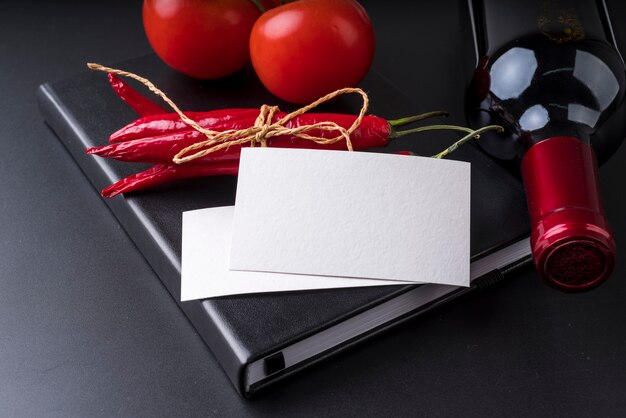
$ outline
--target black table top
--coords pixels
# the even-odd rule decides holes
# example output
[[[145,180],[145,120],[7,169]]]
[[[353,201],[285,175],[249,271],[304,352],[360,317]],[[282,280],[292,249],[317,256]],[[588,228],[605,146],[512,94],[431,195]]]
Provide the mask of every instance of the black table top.
[[[477,416],[504,415],[623,416],[626,412],[626,326],[626,265],[621,255],[612,278],[601,287],[587,294],[565,295],[543,285],[531,267],[520,270],[506,283],[455,302],[374,339],[288,381],[252,401],[244,400],[237,394],[215,360],[143,258],[39,114],[34,93],[39,84],[82,72],[86,61],[113,63],[151,52],[141,25],[141,2],[36,2],[4,3],[0,15],[0,333],[0,415],[5,416],[406,416]],[[459,36],[454,15],[443,22],[436,17],[458,13],[454,1],[397,3],[367,1],[367,7],[377,29],[378,49],[375,65],[380,72],[412,95],[425,94],[432,100],[431,110],[439,107],[437,91],[451,94],[464,83],[459,79],[445,85],[433,85],[425,74],[437,81],[438,66],[448,65],[458,51],[445,50],[445,37]],[[626,249],[626,201],[621,193],[626,151],[624,146],[601,171],[607,215],[615,231],[619,249]],[[608,6],[614,11],[614,28],[623,50],[626,45],[625,5],[613,0]],[[412,80],[415,66],[427,66],[419,80]]]

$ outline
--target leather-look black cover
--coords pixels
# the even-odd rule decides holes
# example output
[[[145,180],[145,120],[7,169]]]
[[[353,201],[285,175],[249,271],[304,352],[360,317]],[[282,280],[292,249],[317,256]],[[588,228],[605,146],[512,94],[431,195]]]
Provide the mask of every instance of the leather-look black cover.
[[[214,177],[182,181],[154,190],[116,197],[105,201],[211,349],[238,390],[244,394],[243,369],[250,362],[404,291],[410,287],[382,287],[235,296],[180,303],[180,270],[182,211],[234,204],[236,177]],[[107,144],[108,135],[137,117],[111,90],[103,73],[86,70],[66,80],[41,85],[37,94],[43,116],[98,191],[128,174],[144,169],[146,165],[122,163],[84,154],[84,148]],[[523,189],[519,181],[470,144],[458,150],[451,158],[472,161],[472,255],[486,253],[526,234],[528,229]],[[284,111],[294,110],[294,106],[279,101],[261,86],[250,69],[220,81],[200,81],[187,78],[172,71],[152,54],[115,65],[147,77],[163,90],[184,110],[206,110],[218,108],[257,107],[264,103],[279,104]],[[373,71],[362,84],[372,100],[370,112],[390,119],[429,111],[427,98],[409,99]],[[389,152],[406,148],[428,156],[432,149],[442,149],[459,135],[436,132],[409,137],[397,141],[384,150]],[[356,98],[347,97],[325,106],[324,111],[356,112],[360,104]]]

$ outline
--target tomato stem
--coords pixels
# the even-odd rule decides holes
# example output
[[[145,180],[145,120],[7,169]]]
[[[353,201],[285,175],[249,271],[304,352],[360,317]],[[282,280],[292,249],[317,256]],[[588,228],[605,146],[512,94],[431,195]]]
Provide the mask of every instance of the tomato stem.
[[[265,13],[266,9],[265,8],[259,0],[249,0],[262,12],[260,13]]]
[[[425,113],[411,116],[392,120],[388,120],[389,125],[393,127],[403,126],[408,124],[430,118],[435,117],[441,116],[445,117],[449,116],[449,113],[445,111],[433,111]]]

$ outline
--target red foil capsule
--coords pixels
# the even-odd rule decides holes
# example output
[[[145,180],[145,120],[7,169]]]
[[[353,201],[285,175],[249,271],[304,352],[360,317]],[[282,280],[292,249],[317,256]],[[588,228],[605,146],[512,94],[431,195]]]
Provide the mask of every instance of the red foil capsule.
[[[613,271],[615,256],[615,242],[605,215],[599,193],[598,167],[595,155],[591,147],[577,139],[569,137],[555,137],[537,143],[528,150],[522,161],[521,169],[528,202],[531,226],[531,247],[534,261],[541,277],[549,284],[564,291],[583,291],[593,288],[605,280]]]

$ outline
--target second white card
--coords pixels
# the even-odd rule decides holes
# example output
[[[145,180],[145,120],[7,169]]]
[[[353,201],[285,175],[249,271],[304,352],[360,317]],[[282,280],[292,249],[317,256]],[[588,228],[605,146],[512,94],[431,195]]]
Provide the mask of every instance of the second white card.
[[[425,282],[469,286],[470,231],[470,164],[463,162],[411,156],[356,152],[266,148],[243,149],[238,180],[230,261],[230,269]]]

